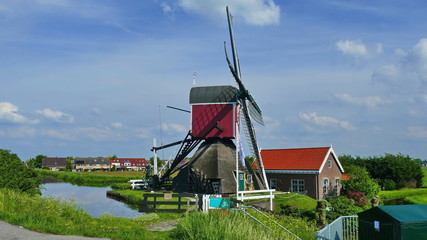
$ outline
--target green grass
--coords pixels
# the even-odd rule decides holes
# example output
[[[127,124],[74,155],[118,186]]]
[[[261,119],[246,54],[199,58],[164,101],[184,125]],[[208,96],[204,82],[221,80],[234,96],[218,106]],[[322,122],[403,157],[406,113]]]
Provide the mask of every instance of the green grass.
[[[228,239],[246,239],[250,240],[267,239],[296,239],[295,237],[277,226],[267,219],[256,212],[252,210],[248,210],[250,214],[255,216],[266,224],[270,229],[256,222],[251,218],[240,211],[225,212],[221,211],[211,211],[207,214],[196,212],[191,213],[181,221],[172,237],[179,239],[186,239],[190,240],[203,239],[213,240]],[[302,239],[315,239],[315,228],[309,225],[305,222],[299,219],[287,217],[270,215],[275,221],[279,223]]]
[[[32,230],[36,230],[42,232],[65,235],[75,235],[82,236],[129,240],[138,239],[170,239],[171,232],[154,232],[143,229],[143,226],[164,220],[182,217],[182,214],[158,214],[157,217],[152,214],[143,215],[133,219],[116,218],[109,214],[103,214],[98,218],[94,218],[71,202],[20,193],[10,190],[0,189],[0,220],[8,222],[16,225],[20,225]]]
[[[421,195],[426,195],[427,193],[427,188],[417,188],[415,189],[405,189],[386,191],[380,191],[379,195],[382,200],[391,200],[405,198],[410,196]]]
[[[98,186],[108,186],[114,183],[126,183],[129,179],[142,178],[137,174],[142,174],[142,172],[135,172],[131,171],[127,172],[70,172],[61,172],[45,170],[38,170],[43,177],[52,177],[59,180],[70,183],[79,185]]]
[[[275,196],[274,200],[276,208],[275,211],[279,210],[281,204],[296,206],[300,209],[302,210],[309,211],[315,210],[317,204],[317,200],[302,194],[294,193],[278,193],[280,194],[275,194]]]
[[[405,201],[409,202],[413,204],[427,204],[427,194],[425,194],[421,195],[409,196],[405,198]]]
[[[426,187],[427,189],[427,167],[423,167],[422,169],[423,175],[422,183],[422,187]]]

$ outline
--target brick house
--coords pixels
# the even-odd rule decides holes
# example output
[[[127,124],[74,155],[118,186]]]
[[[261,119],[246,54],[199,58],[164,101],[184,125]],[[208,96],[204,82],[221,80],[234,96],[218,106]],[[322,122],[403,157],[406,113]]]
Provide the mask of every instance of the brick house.
[[[50,170],[55,171],[59,171],[59,169],[65,169],[66,167],[66,158],[62,157],[47,157],[42,159],[42,167],[48,167]]]
[[[148,164],[146,159],[144,158],[117,158],[110,160],[110,162],[111,166],[115,166],[116,170],[134,170],[138,171],[145,170],[145,169],[147,165]]]
[[[267,178],[269,182],[270,188],[287,192],[296,192],[305,194],[315,199],[322,199],[328,196],[340,194],[341,187],[340,180],[344,171],[332,147],[320,147],[316,148],[279,149],[262,150],[261,154]]]

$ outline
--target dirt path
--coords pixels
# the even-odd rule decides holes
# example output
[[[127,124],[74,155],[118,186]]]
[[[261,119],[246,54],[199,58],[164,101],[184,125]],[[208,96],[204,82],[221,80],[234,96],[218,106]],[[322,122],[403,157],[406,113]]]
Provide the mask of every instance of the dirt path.
[[[75,236],[56,235],[36,232],[26,229],[21,226],[12,225],[6,222],[0,221],[0,240],[90,240],[101,239],[99,238],[95,238]],[[107,240],[109,239],[103,238],[103,240]]]
[[[169,221],[164,221],[156,224],[150,225],[145,226],[145,229],[153,231],[169,231],[175,229],[178,222],[177,220],[167,220]]]

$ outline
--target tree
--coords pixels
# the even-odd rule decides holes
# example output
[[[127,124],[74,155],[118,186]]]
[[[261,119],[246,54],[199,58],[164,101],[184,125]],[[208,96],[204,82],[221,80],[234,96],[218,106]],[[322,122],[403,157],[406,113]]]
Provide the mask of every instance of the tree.
[[[160,167],[162,166],[162,160],[161,162],[160,158],[157,157],[157,166]],[[149,161],[150,161],[151,166],[155,167],[154,166],[154,157],[151,157]]]
[[[66,160],[66,171],[72,171],[73,167],[74,157],[67,157]]]
[[[27,192],[31,194],[40,194],[40,190],[39,187],[42,182],[40,176],[33,168],[29,167],[23,162],[20,159],[17,155],[12,153],[8,150],[0,149],[0,188],[5,188],[18,190],[23,192]]]
[[[42,155],[37,155],[35,158],[31,158],[26,161],[26,165],[29,167],[36,168],[42,168],[42,160],[48,156]]]
[[[344,180],[342,181],[344,188],[346,191],[357,192],[363,192],[365,196],[369,199],[371,199],[379,193],[380,189],[378,185],[374,180],[370,178],[369,174],[365,168],[360,166],[352,165],[347,167],[346,171],[350,178],[349,180]]]
[[[394,185],[396,189],[407,187],[421,187],[423,175],[422,171],[421,166],[418,162],[406,155],[399,154],[395,155],[391,154],[385,154],[385,156],[380,157],[376,157],[370,158],[367,165],[367,169],[373,178],[378,180],[385,185],[381,185],[385,188],[393,186],[390,180],[394,182]]]

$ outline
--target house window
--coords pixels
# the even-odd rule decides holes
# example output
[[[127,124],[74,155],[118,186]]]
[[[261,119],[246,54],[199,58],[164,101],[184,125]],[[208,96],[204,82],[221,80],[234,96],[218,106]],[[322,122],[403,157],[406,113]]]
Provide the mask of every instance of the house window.
[[[332,168],[332,160],[328,160],[328,167],[331,168]]]
[[[305,181],[302,179],[292,179],[291,182],[291,186],[292,192],[301,193],[305,193]]]
[[[271,178],[270,181],[270,188],[273,189],[277,189],[277,179],[275,178]]]
[[[323,193],[326,194],[328,193],[329,183],[329,179],[325,178],[324,180],[323,178]]]

